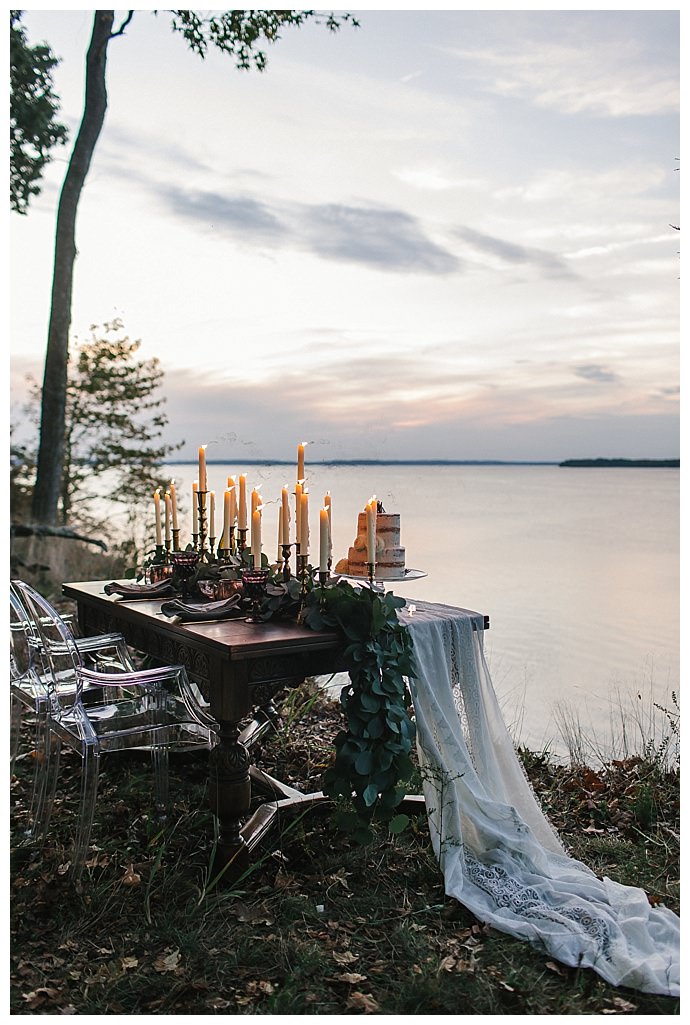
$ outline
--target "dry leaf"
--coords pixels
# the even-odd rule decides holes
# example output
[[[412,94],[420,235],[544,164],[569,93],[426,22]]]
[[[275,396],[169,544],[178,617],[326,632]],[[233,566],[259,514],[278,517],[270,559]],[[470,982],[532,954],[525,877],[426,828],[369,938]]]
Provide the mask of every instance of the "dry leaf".
[[[59,995],[59,991],[53,988],[39,987],[38,989],[22,996],[26,1002],[28,1007],[32,1009],[36,1008],[42,1005],[48,1000],[53,1000]]]
[[[138,886],[141,882],[141,876],[134,871],[134,867],[132,863],[130,863],[124,873],[121,879],[122,885],[129,886]]]
[[[637,1011],[637,1005],[634,1004],[620,997],[613,997],[612,1002],[616,1007],[620,1008],[621,1011],[625,1013],[631,1013]]]
[[[357,973],[343,973],[336,978],[340,981],[346,982],[350,984],[356,984],[366,980],[368,976]]]
[[[129,957],[125,957],[121,959],[121,965],[124,970],[129,970],[137,967],[139,963],[138,958],[131,956]]]
[[[335,952],[331,955],[336,962],[336,963],[345,965],[350,964],[358,960],[358,957],[348,950],[341,953]]]
[[[561,966],[552,961],[549,961],[544,964],[546,968],[563,977],[566,974]]]
[[[180,959],[180,953],[178,949],[173,950],[175,951],[162,953],[154,962],[154,969],[160,973],[173,972],[177,969]]]
[[[379,1005],[371,994],[365,994],[359,991],[356,991],[350,994],[346,1006],[355,1009],[364,1013],[379,1013]]]
[[[265,909],[260,906],[254,907],[250,907],[242,902],[238,902],[233,908],[233,913],[239,922],[257,924],[257,923],[270,925],[274,923],[274,919],[269,915]]]
[[[221,997],[213,997],[205,1002],[205,1006],[212,1010],[224,1010],[231,1005],[229,1001]]]

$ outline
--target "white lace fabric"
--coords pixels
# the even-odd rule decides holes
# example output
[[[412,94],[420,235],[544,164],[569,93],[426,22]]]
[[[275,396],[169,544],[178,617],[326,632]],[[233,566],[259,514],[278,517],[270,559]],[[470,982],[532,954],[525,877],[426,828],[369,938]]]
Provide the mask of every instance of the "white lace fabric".
[[[586,865],[568,856],[557,834],[544,815],[528,781],[503,720],[483,652],[483,619],[474,612],[436,604],[417,603],[413,613],[403,609],[399,617],[410,629],[419,678],[409,683],[415,708],[417,742],[432,842],[444,876],[446,894],[457,899],[481,920],[506,933],[530,941],[566,965],[592,968],[611,984],[658,994],[679,996],[680,919],[665,906],[651,907],[643,890],[598,877]]]

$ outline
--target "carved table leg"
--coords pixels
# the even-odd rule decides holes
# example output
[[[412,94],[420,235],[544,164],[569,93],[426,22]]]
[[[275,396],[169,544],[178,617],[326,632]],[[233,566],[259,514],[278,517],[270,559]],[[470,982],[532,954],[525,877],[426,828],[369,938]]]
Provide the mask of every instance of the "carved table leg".
[[[219,836],[214,865],[214,875],[225,869],[224,876],[229,879],[237,878],[249,865],[249,847],[240,832],[243,819],[249,811],[251,798],[250,757],[246,748],[239,740],[239,724],[222,722],[219,729],[219,743],[210,751],[209,764],[209,805],[219,822]]]

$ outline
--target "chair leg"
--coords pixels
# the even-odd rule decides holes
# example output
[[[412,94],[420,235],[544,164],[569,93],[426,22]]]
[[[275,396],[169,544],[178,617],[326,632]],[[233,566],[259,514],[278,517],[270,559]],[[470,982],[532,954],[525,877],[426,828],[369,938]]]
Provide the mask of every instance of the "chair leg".
[[[154,776],[154,795],[156,815],[160,819],[164,819],[167,813],[169,800],[169,750],[167,729],[155,736],[151,748],[152,767]]]
[[[52,734],[47,720],[40,716],[36,736],[36,771],[32,801],[32,818],[31,836],[35,839],[45,836],[50,825],[54,804],[60,765],[61,745],[58,739]]]
[[[81,796],[77,829],[72,855],[72,862],[70,874],[73,880],[77,882],[81,876],[85,862],[93,825],[98,787],[98,781],[100,762],[98,746],[85,743],[82,758]]]
[[[10,771],[11,777],[14,773],[14,768],[19,748],[20,730],[22,721],[23,705],[12,693],[10,699],[11,703],[10,730]]]

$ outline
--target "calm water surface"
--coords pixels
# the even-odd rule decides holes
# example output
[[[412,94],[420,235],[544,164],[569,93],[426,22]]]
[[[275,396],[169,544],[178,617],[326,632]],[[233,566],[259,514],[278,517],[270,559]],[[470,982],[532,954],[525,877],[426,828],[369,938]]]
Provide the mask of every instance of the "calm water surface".
[[[345,555],[355,536],[357,515],[374,493],[389,512],[399,512],[407,566],[427,572],[425,579],[390,586],[410,601],[429,600],[475,609],[491,616],[485,651],[505,718],[517,742],[561,755],[567,751],[559,730],[563,707],[604,750],[619,744],[620,707],[644,717],[654,713],[653,701],[671,708],[671,693],[679,688],[679,471],[668,469],[571,469],[547,466],[424,466],[307,466],[314,562],[318,557],[318,510],[327,489],[332,494],[334,561]],[[277,546],[278,501],[282,484],[293,483],[295,470],[288,466],[264,466],[209,465],[209,489],[215,489],[220,510],[226,476],[246,472],[249,489],[256,486],[264,500],[263,538],[265,552],[272,558]],[[196,466],[182,464],[168,467],[181,495],[190,494]]]

